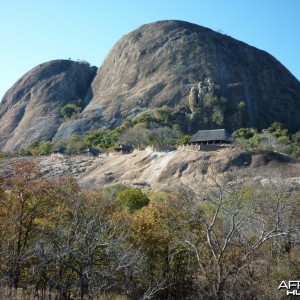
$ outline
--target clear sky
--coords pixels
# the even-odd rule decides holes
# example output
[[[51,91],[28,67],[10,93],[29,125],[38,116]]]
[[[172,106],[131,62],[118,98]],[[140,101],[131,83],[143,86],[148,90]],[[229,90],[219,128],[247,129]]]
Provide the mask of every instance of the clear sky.
[[[99,67],[111,48],[122,36],[144,24],[160,20],[173,19],[182,20],[198,24],[224,33],[258,48],[267,51],[276,58],[292,72],[300,80],[300,0],[163,0],[73,0],[0,0],[0,35],[1,43],[0,68],[1,72],[0,85],[0,100],[4,94],[19,78],[38,64],[55,59],[63,59],[84,60]]]

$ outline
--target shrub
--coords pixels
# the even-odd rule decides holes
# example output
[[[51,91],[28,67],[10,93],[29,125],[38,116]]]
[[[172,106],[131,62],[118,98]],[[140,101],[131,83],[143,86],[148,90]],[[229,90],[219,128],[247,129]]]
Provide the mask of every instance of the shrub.
[[[236,138],[249,139],[253,137],[256,132],[256,129],[250,128],[241,128],[237,130],[232,133],[232,136]]]
[[[69,103],[60,109],[60,113],[64,119],[70,119],[76,116],[80,113],[81,109],[80,107],[73,103]]]
[[[273,122],[270,127],[261,131],[264,133],[270,133],[276,137],[285,136],[288,134],[288,130],[284,128],[283,124],[279,122]]]
[[[128,208],[131,213],[149,204],[149,199],[140,189],[136,188],[128,188],[118,193],[116,197],[116,200],[118,204],[127,208]]]

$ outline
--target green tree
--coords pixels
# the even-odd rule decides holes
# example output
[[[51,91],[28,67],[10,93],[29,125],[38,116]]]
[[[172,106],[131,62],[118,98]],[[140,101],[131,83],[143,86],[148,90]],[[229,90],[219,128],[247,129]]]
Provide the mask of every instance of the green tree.
[[[45,141],[45,142],[40,143],[39,147],[40,155],[47,155],[51,154],[52,146],[53,148],[53,143],[49,141]]]
[[[103,130],[97,129],[99,130],[92,130],[88,132],[87,133],[83,138],[83,141],[85,145],[91,146],[98,147],[102,149],[108,149],[114,145],[118,140],[120,135],[119,132],[115,132],[107,130]]]
[[[221,109],[218,109],[214,111],[212,115],[212,121],[218,125],[223,125],[224,119],[224,115]]]
[[[157,109],[155,110],[154,114],[154,118],[159,121],[162,121],[164,123],[168,123],[171,119],[171,117],[172,109],[166,105],[165,105],[161,107],[163,108]]]
[[[63,118],[66,119],[70,119],[76,116],[80,113],[81,109],[80,107],[73,103],[69,103],[60,109],[60,113]]]
[[[135,213],[133,217],[132,232],[131,240],[133,244],[137,249],[141,249],[142,257],[138,265],[137,270],[141,270],[136,274],[138,281],[138,288],[144,291],[143,299],[185,299],[187,295],[190,297],[193,284],[193,277],[196,272],[197,267],[197,263],[193,252],[189,251],[188,246],[184,241],[189,233],[192,232],[198,235],[199,239],[203,238],[202,226],[191,222],[190,216],[186,214],[183,208],[189,205],[186,199],[176,195],[164,193],[153,195],[157,201],[152,201],[149,205],[144,207]]]
[[[285,136],[288,134],[288,129],[285,129],[283,124],[279,122],[273,122],[270,127],[261,131],[264,133],[270,133],[276,137]]]
[[[237,130],[232,133],[232,136],[236,138],[238,138],[247,139],[247,140],[253,137],[257,132],[257,130],[253,128],[241,128]]]
[[[296,133],[292,135],[292,139],[293,143],[298,144],[296,145],[300,145],[300,131],[296,132]]]
[[[149,204],[149,199],[140,189],[136,188],[128,188],[116,194],[116,199],[117,203],[124,207],[128,208],[131,213]]]
[[[240,101],[238,105],[237,106],[238,111],[240,112],[244,112],[246,108],[246,105],[244,101]]]
[[[154,119],[151,115],[146,113],[147,114],[143,114],[134,118],[133,123],[136,124],[142,123],[146,124],[146,128],[147,127],[151,124],[150,123],[154,121]]]
[[[30,280],[29,276],[30,264],[34,251],[35,239],[41,227],[46,225],[47,221],[51,219],[51,213],[56,203],[55,180],[48,180],[44,179],[37,165],[32,160],[16,160],[14,164],[11,177],[7,179],[0,179],[0,190],[7,192],[0,196],[0,236],[1,240],[0,255],[0,269],[1,275],[6,281],[8,287],[17,289],[20,287],[26,288]]]

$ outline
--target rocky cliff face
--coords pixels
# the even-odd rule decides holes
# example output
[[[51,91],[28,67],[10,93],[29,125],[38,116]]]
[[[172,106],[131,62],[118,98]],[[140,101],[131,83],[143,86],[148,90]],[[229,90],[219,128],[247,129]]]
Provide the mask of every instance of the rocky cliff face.
[[[26,74],[6,95],[0,105],[0,128],[1,132],[0,147],[10,149],[22,146],[30,139],[65,139],[74,134],[81,134],[92,128],[112,128],[120,124],[124,118],[131,117],[144,113],[150,113],[164,105],[173,108],[173,117],[184,125],[186,132],[193,133],[200,129],[224,127],[231,130],[241,127],[266,127],[275,121],[281,122],[291,130],[300,130],[300,83],[292,74],[271,55],[232,38],[194,24],[180,21],[161,21],[142,26],[120,39],[110,52],[91,83],[95,71],[87,66],[72,62],[61,62],[65,67],[53,75],[51,69],[59,63],[47,63]],[[69,101],[84,95],[87,91],[86,107],[77,119],[59,125],[58,118],[59,108]],[[41,80],[36,77],[40,67],[45,75]]]
[[[39,65],[24,75],[4,96],[0,106],[0,149],[11,150],[17,149],[23,147],[36,140],[40,141],[51,140],[56,133],[61,123],[60,109],[68,103],[80,99],[84,99],[96,72],[95,68],[91,68],[88,63],[80,62],[75,62],[67,60],[55,60]]]

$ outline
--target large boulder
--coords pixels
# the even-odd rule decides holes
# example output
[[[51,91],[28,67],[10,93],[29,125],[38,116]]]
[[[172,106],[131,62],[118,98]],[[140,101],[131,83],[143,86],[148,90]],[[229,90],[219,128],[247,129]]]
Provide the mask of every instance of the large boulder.
[[[68,103],[76,101],[80,99],[84,100],[85,96],[96,73],[96,68],[84,62],[76,62],[69,60],[54,60],[37,66],[27,73],[14,84],[12,88],[7,91],[2,100],[0,106],[0,149],[9,150],[15,150],[24,147],[34,141],[41,141],[50,140],[53,138],[61,124],[60,109]]]
[[[300,130],[300,83],[282,64],[269,54],[235,39],[201,26],[181,21],[162,21],[144,25],[121,38],[112,49],[97,73],[88,96],[90,101],[79,119],[61,127],[56,137],[58,139],[67,137],[74,133],[80,133],[89,129],[102,127],[111,128],[120,124],[122,119],[135,116],[142,113],[150,112],[165,105],[172,107],[186,107],[184,111],[188,116],[185,121],[191,134],[202,128],[225,127],[232,130],[242,126],[265,128],[275,121],[281,122],[291,130]]]

